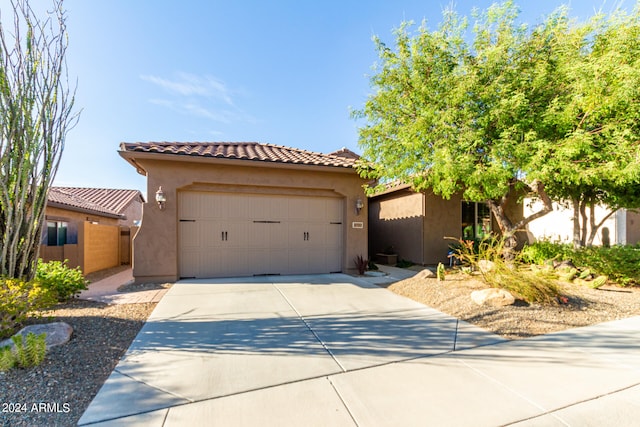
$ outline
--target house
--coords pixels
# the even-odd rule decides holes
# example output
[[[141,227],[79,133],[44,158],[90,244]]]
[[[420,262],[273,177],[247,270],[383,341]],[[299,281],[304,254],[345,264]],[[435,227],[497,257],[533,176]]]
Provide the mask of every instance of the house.
[[[41,239],[40,256],[44,261],[67,259],[72,267],[79,266],[85,274],[123,264],[130,264],[130,229],[141,221],[143,197],[139,190],[85,188],[75,187],[50,187]]]
[[[400,259],[423,265],[434,265],[440,263],[449,263],[448,255],[452,244],[459,238],[469,239],[480,238],[489,233],[499,230],[486,204],[463,201],[461,195],[456,194],[447,200],[429,191],[416,192],[409,185],[395,183],[369,198],[369,254],[380,262],[385,253],[393,252]],[[522,218],[522,206],[510,200],[507,211],[512,219]]]
[[[620,209],[613,213],[606,206],[598,205],[594,210],[596,223],[601,222],[607,215],[611,214],[605,221],[598,231],[593,243],[595,245],[604,245],[627,244],[634,245],[640,243],[640,213],[630,210]],[[540,240],[548,240],[553,242],[568,243],[573,243],[573,209],[554,203],[552,212],[531,222],[527,228],[530,243]],[[541,202],[525,199],[524,210],[526,215],[538,208]]]
[[[209,143],[150,142],[146,143],[121,143],[119,154],[147,178],[147,193],[157,197],[144,205],[144,220],[134,240],[133,272],[136,282],[152,282],[173,281],[183,278],[199,278],[277,274],[322,273],[355,271],[354,257],[367,255],[367,216],[362,181],[354,167],[357,155],[347,150],[324,154],[276,145],[252,142],[244,143],[213,142]]]

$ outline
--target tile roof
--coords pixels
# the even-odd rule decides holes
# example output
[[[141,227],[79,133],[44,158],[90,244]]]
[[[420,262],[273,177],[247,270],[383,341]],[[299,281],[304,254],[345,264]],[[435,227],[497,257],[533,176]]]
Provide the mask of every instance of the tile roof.
[[[139,196],[144,202],[141,192],[137,190],[115,189],[85,188],[77,187],[51,187],[49,191],[48,203],[51,204],[72,209],[79,209],[113,217],[124,218],[123,212],[132,200]]]
[[[361,157],[356,153],[344,147],[339,150],[329,153],[329,155],[357,160]]]
[[[136,152],[181,155],[228,159],[282,163],[336,167],[353,168],[355,164],[354,158],[333,154],[325,154],[287,147],[269,144],[253,142],[216,142],[192,143],[172,142],[154,142],[138,143],[122,143],[120,147],[122,152]]]

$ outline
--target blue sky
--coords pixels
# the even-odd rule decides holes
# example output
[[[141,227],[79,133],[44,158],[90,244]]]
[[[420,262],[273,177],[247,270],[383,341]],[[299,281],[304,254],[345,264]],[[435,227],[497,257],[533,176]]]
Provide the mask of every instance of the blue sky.
[[[67,0],[69,40],[68,63],[71,77],[78,80],[76,104],[82,111],[79,123],[68,135],[62,162],[54,185],[139,189],[145,192],[147,181],[116,153],[121,142],[174,141],[257,141],[328,153],[344,146],[357,152],[357,124],[349,115],[350,108],[361,108],[370,90],[368,77],[377,58],[371,38],[376,34],[390,45],[394,42],[392,32],[403,20],[426,21],[431,29],[441,21],[442,11],[451,1],[358,1],[350,0],[296,1],[215,1],[115,0],[103,1]],[[519,0],[522,21],[534,24],[562,4],[570,4],[572,16],[584,21],[597,10],[610,11],[618,2],[599,0],[543,0],[531,1]],[[484,9],[493,2],[460,0],[452,4],[460,14],[468,16],[472,7]],[[630,9],[634,2],[621,3]],[[8,2],[1,0],[3,12]]]

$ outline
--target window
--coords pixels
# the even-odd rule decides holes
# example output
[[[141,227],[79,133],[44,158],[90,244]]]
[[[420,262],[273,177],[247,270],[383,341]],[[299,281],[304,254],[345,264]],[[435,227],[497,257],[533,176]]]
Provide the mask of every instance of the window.
[[[67,235],[68,225],[66,222],[58,221],[47,221],[47,246],[61,246],[68,243],[67,240]]]
[[[481,239],[491,233],[491,212],[487,205],[483,203],[467,202],[462,202],[462,237],[469,240],[476,239]]]

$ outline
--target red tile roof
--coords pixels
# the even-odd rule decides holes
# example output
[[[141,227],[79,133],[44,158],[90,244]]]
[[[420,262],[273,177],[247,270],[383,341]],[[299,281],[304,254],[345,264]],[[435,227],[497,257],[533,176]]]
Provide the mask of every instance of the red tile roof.
[[[48,204],[54,206],[66,208],[74,210],[81,210],[111,217],[124,218],[124,211],[131,201],[138,197],[144,202],[141,192],[137,190],[117,189],[84,188],[76,187],[51,187],[49,191]]]
[[[336,154],[325,154],[276,145],[253,142],[211,142],[201,143],[159,142],[139,143],[123,143],[119,146],[123,152],[136,152],[181,155],[242,160],[283,163],[351,168],[356,164],[354,158]]]

